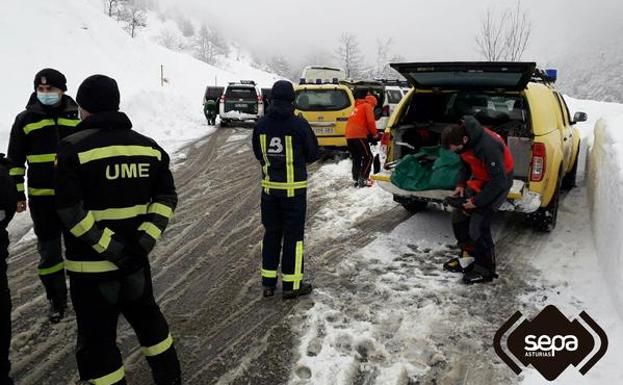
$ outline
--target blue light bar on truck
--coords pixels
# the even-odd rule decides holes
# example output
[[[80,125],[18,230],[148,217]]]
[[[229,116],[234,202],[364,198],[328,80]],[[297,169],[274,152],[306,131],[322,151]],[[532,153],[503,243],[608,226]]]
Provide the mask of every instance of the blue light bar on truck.
[[[556,69],[547,69],[546,68],[545,73],[548,79],[551,83],[555,83],[557,79],[558,70]]]

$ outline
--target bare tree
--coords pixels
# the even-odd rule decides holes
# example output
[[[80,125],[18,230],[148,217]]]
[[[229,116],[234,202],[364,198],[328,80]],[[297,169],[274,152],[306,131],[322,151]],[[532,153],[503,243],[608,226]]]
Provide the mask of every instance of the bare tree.
[[[345,33],[340,36],[339,45],[336,51],[336,55],[339,62],[345,71],[348,78],[354,78],[361,75],[363,58],[359,44],[356,37],[353,34]]]
[[[518,0],[515,9],[507,9],[501,12],[489,8],[485,16],[481,21],[481,29],[476,37],[476,41],[479,53],[488,61],[519,61],[525,52],[529,42],[532,26],[528,13],[521,8],[521,0]]]
[[[138,29],[143,28],[147,26],[146,21],[146,17],[144,5],[140,1],[137,0],[127,1],[127,4],[124,6],[119,19],[125,23],[125,29],[133,39],[136,35]]]
[[[190,37],[194,35],[195,33],[195,29],[191,21],[188,19],[184,17],[178,17],[177,22],[178,26],[184,37]]]
[[[531,35],[532,24],[527,12],[521,9],[521,1],[518,0],[515,9],[511,12],[509,17],[510,25],[507,31],[505,42],[506,48],[506,53],[505,60],[510,61],[519,61],[525,52]]]
[[[210,29],[205,25],[202,26],[197,36],[196,43],[196,57],[200,60],[212,65],[216,64],[219,56],[226,56],[229,52],[228,44],[216,29]]]
[[[119,3],[125,1],[123,0],[106,0],[106,3],[107,13],[109,17],[113,17],[113,15],[117,9],[117,7]]]

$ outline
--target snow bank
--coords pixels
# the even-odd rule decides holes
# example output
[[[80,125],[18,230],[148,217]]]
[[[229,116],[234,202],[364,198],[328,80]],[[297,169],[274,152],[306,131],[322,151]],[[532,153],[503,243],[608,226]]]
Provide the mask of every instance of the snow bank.
[[[100,1],[66,0],[61,3],[41,0],[20,1],[10,0],[4,2],[0,18],[0,49],[2,53],[3,95],[0,105],[0,151],[4,152],[15,115],[23,109],[33,88],[32,81],[36,72],[45,67],[57,68],[68,77],[68,94],[74,96],[81,81],[89,75],[100,73],[111,76],[118,81],[122,98],[122,108],[131,118],[137,131],[156,138],[169,152],[178,149],[180,145],[210,132],[203,115],[202,105],[203,93],[207,84],[213,84],[216,78],[221,83],[249,78],[257,80],[261,84],[269,84],[275,79],[272,75],[251,69],[250,65],[242,63],[227,64],[228,70],[213,67],[184,54],[171,51],[151,42],[147,35],[132,39],[124,32],[119,24],[105,15]],[[161,86],[161,64],[164,69],[165,84]]]
[[[623,314],[623,259],[623,119],[623,115],[617,117],[600,119],[596,124],[594,144],[590,154],[588,177],[589,195],[593,225],[593,232],[599,259],[608,280],[612,288],[611,292],[616,296],[619,311]]]

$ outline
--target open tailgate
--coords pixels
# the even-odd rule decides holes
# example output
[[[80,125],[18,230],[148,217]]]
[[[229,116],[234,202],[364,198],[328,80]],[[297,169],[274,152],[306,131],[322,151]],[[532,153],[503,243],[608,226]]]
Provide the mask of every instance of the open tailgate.
[[[525,89],[536,68],[536,63],[532,62],[433,62],[429,63],[391,63],[391,67],[400,73],[417,89],[429,90],[438,89],[465,90],[496,90],[519,91]]]

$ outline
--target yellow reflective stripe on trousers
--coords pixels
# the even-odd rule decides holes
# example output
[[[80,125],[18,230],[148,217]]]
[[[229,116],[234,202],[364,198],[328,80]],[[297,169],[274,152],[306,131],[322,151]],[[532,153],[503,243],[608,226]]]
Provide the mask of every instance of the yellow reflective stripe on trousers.
[[[298,182],[291,183],[291,184],[283,182],[271,182],[263,181],[262,186],[266,188],[281,190],[292,190],[303,189],[307,187],[307,183],[306,181]]]
[[[143,156],[154,157],[161,161],[162,155],[160,151],[151,147],[134,145],[126,146],[128,145],[116,145],[93,149],[88,151],[78,153],[80,164],[85,164],[92,161],[116,157]]]
[[[144,356],[151,357],[159,355],[167,351],[173,344],[173,337],[169,334],[167,338],[161,342],[155,345],[148,347],[143,347],[142,349]]]
[[[49,154],[28,155],[26,160],[30,163],[47,163],[54,162],[56,158],[56,153],[53,153]]]
[[[294,197],[295,193],[293,187],[289,187],[294,183],[294,167],[292,139],[292,136],[285,136],[286,144],[286,169],[287,187],[288,185],[287,192],[287,197]]]
[[[122,208],[114,208],[103,210],[91,210],[92,213],[96,221],[111,220],[122,220],[136,217],[147,213],[148,205],[144,204],[145,205],[138,205],[130,207]]]
[[[97,243],[92,246],[97,252],[101,254],[102,253],[107,250],[114,234],[114,233],[111,229],[105,228],[101,237]]]
[[[265,134],[261,134],[260,137],[260,144],[263,157],[264,161],[264,165],[262,169],[264,175],[264,179],[262,185],[264,188],[265,193],[269,194],[270,188],[266,186],[264,186],[264,182],[269,182],[270,180],[269,174],[268,170],[270,165],[268,160],[267,153],[267,137]]]
[[[275,270],[271,270],[261,269],[261,276],[265,278],[277,278],[278,272]]]
[[[81,261],[65,260],[65,266],[66,270],[71,272],[78,273],[102,273],[116,271],[118,270],[118,267],[111,262],[107,261]]]
[[[40,276],[44,276],[54,274],[63,270],[65,266],[64,262],[62,262],[58,264],[48,268],[42,268],[38,269],[38,273]]]
[[[69,230],[75,237],[80,237],[86,233],[92,228],[95,223],[95,219],[91,212],[87,212],[86,216],[76,225]]]
[[[23,128],[24,133],[27,135],[31,132],[48,126],[52,126],[56,124],[55,123],[53,119],[44,119],[42,120],[37,122],[26,124]]]
[[[162,232],[157,226],[152,223],[148,222],[145,222],[141,224],[141,226],[137,229],[140,231],[144,231],[154,239],[159,240],[161,236]]]
[[[168,219],[170,219],[173,213],[173,211],[170,207],[160,203],[153,203],[149,205],[147,213],[152,214],[157,214],[162,216]]]
[[[296,242],[295,261],[295,275],[301,277],[302,280],[303,275],[302,271],[303,267],[303,260],[304,246],[302,241]],[[294,282],[293,289],[297,291],[300,287],[301,280],[298,280]]]
[[[95,385],[111,385],[115,384],[120,381],[125,377],[125,372],[123,366],[121,368],[112,373],[102,377],[88,380],[89,383]]]
[[[26,169],[21,167],[14,167],[9,170],[9,175],[12,176],[24,176],[26,172]]]
[[[16,183],[16,188],[18,192],[24,192],[25,190],[25,188],[24,183],[18,183],[17,185]]]
[[[28,194],[31,196],[53,196],[55,195],[55,191],[54,189],[50,189],[30,188],[29,186],[28,190]],[[18,187],[18,191],[20,191],[19,189]]]

